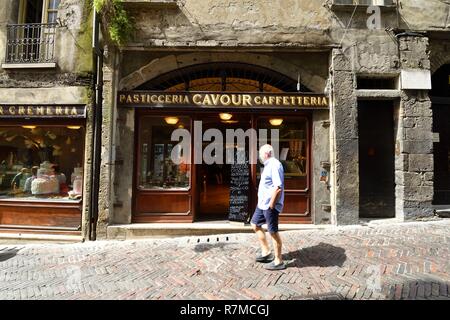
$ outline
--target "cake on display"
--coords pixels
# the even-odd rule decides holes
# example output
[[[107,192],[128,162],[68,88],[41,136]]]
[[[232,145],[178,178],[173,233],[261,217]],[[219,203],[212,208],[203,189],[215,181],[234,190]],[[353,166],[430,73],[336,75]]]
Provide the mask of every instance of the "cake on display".
[[[82,177],[83,177],[83,168],[81,167],[76,167],[75,166],[74,171],[71,176],[71,184],[73,184],[75,179],[77,176]]]
[[[54,174],[54,171],[50,162],[46,161],[41,164],[37,174],[37,178],[32,181],[31,190],[32,195],[55,194],[59,193],[59,182],[57,178]]]
[[[73,172],[71,176],[71,179],[73,190],[69,192],[69,198],[72,199],[81,199],[82,192],[83,186],[83,168],[81,167],[75,167]]]

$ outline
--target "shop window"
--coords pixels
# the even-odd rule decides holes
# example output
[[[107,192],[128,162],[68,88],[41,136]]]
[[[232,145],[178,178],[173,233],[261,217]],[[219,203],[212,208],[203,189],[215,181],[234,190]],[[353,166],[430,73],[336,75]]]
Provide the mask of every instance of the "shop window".
[[[259,118],[257,123],[258,129],[267,129],[267,142],[275,147],[277,143],[271,138],[271,129],[278,129],[278,136],[279,154],[277,157],[283,165],[285,176],[285,190],[306,190],[308,186],[307,182],[308,168],[308,157],[307,132],[308,124],[306,119],[291,117],[266,117]],[[259,161],[257,168],[257,175],[258,183],[263,166]],[[258,140],[258,146],[260,146],[260,140]]]
[[[146,116],[141,118],[139,136],[139,167],[138,186],[140,189],[163,190],[187,190],[190,186],[190,172],[191,168],[189,159],[190,152],[177,147],[178,141],[171,141],[172,132],[177,128],[190,130],[190,120],[188,117],[168,116]]]
[[[60,126],[18,125],[16,126],[0,126],[0,200],[14,200],[33,201],[37,200],[52,201],[78,201],[82,199],[83,171],[84,128],[80,126]]]

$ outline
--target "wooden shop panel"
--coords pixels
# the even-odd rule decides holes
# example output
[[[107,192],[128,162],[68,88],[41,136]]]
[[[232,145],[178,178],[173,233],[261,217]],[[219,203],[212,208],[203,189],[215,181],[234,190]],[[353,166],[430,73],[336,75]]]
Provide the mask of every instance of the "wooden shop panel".
[[[190,214],[191,202],[191,198],[190,194],[167,194],[156,193],[152,194],[138,194],[136,197],[136,215],[145,214],[182,214],[186,215]]]
[[[53,205],[19,203],[8,203],[0,202],[0,225],[30,226],[41,227],[57,227],[72,228],[76,230],[80,228],[81,224],[81,205]]]

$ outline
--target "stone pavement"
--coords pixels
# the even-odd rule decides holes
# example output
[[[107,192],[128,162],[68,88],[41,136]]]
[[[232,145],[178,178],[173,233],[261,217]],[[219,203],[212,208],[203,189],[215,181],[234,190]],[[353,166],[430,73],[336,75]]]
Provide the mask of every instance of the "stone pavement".
[[[284,240],[284,256],[290,267],[282,272],[265,271],[262,265],[254,262],[257,245],[254,234],[240,234],[131,241],[106,241],[72,244],[34,244],[0,245],[0,299],[306,299],[313,297],[356,299],[450,299],[450,220],[410,223],[367,227],[358,226],[334,228],[325,230],[289,231],[281,233]]]

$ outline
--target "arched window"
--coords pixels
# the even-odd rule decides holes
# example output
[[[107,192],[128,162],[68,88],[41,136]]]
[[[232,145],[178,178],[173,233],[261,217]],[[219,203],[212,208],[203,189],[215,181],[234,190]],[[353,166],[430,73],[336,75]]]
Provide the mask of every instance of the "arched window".
[[[149,90],[173,92],[182,91],[212,91],[223,92],[227,91],[232,92],[270,92],[274,93],[287,92],[297,92],[297,81],[294,80],[282,74],[266,68],[240,63],[233,63],[225,62],[223,63],[217,63],[201,64],[189,67],[182,68],[162,75],[138,87],[137,90]],[[309,92],[311,91],[301,84],[300,90],[304,92]]]

